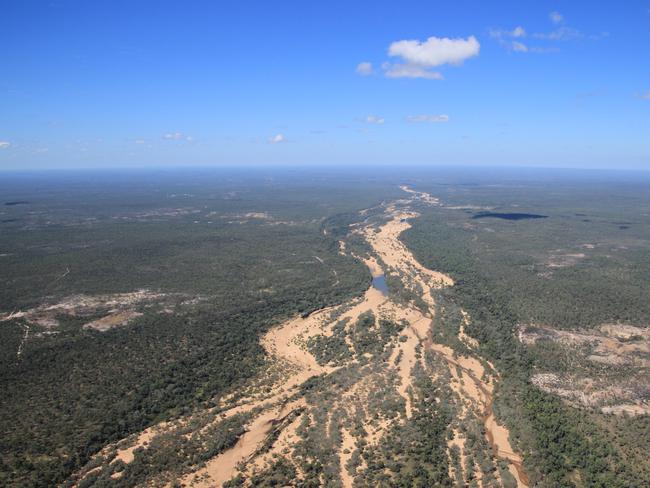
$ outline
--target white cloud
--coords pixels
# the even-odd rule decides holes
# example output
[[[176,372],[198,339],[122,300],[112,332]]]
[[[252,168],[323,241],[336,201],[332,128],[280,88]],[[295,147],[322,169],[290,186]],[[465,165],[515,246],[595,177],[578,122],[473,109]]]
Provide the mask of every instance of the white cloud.
[[[408,64],[398,64],[384,63],[383,67],[386,77],[391,78],[417,78],[442,80],[443,76],[440,72],[428,70],[420,66]]]
[[[462,64],[465,60],[478,55],[480,50],[480,44],[474,36],[471,36],[466,39],[458,38],[454,39],[446,38],[429,37],[426,41],[422,42],[415,40],[403,40],[394,42],[389,46],[388,55],[394,57],[400,57],[408,64],[424,67],[431,67],[440,66],[446,64],[458,65]]]
[[[489,31],[489,36],[497,40],[502,46],[508,50],[521,53],[529,52],[528,46],[519,40],[510,40],[513,39],[524,39],[527,35],[526,31],[522,26],[518,26],[511,30],[505,30],[493,29]]]
[[[373,116],[375,115],[370,115],[365,118],[365,122],[372,124],[380,125],[384,124],[385,120],[383,117]]]
[[[405,40],[393,42],[389,47],[388,54],[392,57],[399,57],[405,62],[392,64],[384,63],[383,67],[386,77],[393,78],[419,78],[440,80],[444,78],[440,72],[430,70],[430,68],[447,64],[456,65],[462,64],[465,60],[478,55],[480,50],[480,44],[473,35],[465,39],[459,38],[455,39],[431,37],[423,42],[416,40]]]
[[[492,29],[488,32],[490,37],[497,40],[507,50],[520,53],[545,53],[557,51],[557,48],[550,48],[543,46],[530,46],[530,44],[521,42],[525,38],[530,38],[545,41],[567,41],[586,37],[583,33],[576,29],[566,25],[563,15],[557,12],[551,12],[549,15],[550,20],[556,27],[551,32],[534,33],[529,35],[525,29],[521,26],[517,26],[512,30]],[[597,40],[607,36],[607,32],[596,36],[588,36],[590,39]]]
[[[512,47],[513,51],[518,52],[528,52],[528,47],[523,43],[517,41],[513,41],[512,43]]]
[[[573,39],[582,38],[583,34],[579,31],[573,28],[565,26],[562,26],[551,32],[547,33],[538,33],[534,34],[535,38],[555,41],[565,41]]]
[[[143,139],[135,139],[133,142],[136,144],[144,144],[147,142]]]
[[[526,32],[524,28],[520,26],[518,26],[511,32],[511,36],[517,38],[525,37],[526,36]]]
[[[549,17],[552,23],[558,26],[555,30],[547,33],[537,33],[532,36],[539,39],[553,41],[566,41],[585,37],[583,33],[576,29],[565,25],[565,20],[563,15],[556,11],[549,13]],[[589,37],[595,40],[608,36],[608,33],[602,33],[599,35]]]
[[[0,149],[8,149],[11,145],[11,143],[7,141],[0,141]]]
[[[186,135],[180,132],[174,132],[172,133],[167,133],[163,135],[163,139],[168,140],[172,140],[179,141],[184,140],[190,142],[194,140],[192,136]]]
[[[286,140],[285,136],[281,133],[279,133],[269,138],[268,141],[271,144],[276,144],[286,142]]]
[[[501,39],[505,37],[520,38],[526,37],[527,33],[525,29],[521,26],[517,26],[511,31],[507,30],[495,29],[491,29],[489,32],[490,37],[498,39]]]
[[[368,62],[362,62],[357,65],[356,69],[356,73],[362,76],[367,76],[373,74],[373,68],[372,63]]]
[[[422,115],[413,115],[407,116],[407,122],[412,123],[420,123],[424,122],[439,123],[447,122],[451,119],[447,114],[432,115],[428,115],[424,114]]]
[[[388,56],[395,58],[401,58],[401,62],[384,62],[381,66],[386,78],[417,78],[441,80],[444,76],[438,71],[432,70],[432,68],[448,64],[458,66],[471,57],[478,56],[480,49],[480,44],[474,36],[470,36],[466,39],[460,38],[440,38],[431,36],[426,41],[412,40],[403,40],[392,42],[388,49]],[[356,69],[357,74],[367,76],[374,72],[372,64],[368,62],[361,62]],[[517,30],[517,35],[526,35],[523,29]]]
[[[639,97],[646,100],[650,100],[650,90],[649,90],[644,93],[640,94]]]

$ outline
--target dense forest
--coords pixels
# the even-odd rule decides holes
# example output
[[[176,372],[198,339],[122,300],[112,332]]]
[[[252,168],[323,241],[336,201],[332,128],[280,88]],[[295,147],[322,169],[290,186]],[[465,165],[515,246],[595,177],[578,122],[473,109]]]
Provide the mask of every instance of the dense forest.
[[[292,171],[259,173],[255,178],[237,171],[172,173],[18,175],[1,184],[0,261],[0,485],[17,487],[71,485],[77,471],[108,463],[109,470],[85,477],[79,486],[130,486],[162,476],[181,474],[232,446],[246,429],[247,415],[236,415],[216,424],[200,413],[245,388],[269,365],[259,337],[282,321],[357,297],[369,287],[371,276],[359,260],[370,248],[354,227],[381,218],[382,203],[405,197],[397,184],[406,183],[440,198],[440,206],[415,205],[420,215],[400,238],[424,266],[451,275],[456,285],[436,290],[435,339],[463,355],[468,346],[458,338],[464,310],[471,318],[464,331],[478,341],[480,354],[494,364],[499,375],[494,407],[498,419],[505,422],[533,486],[642,487],[650,485],[650,422],[647,416],[605,415],[596,407],[580,406],[540,388],[530,380],[538,373],[581,374],[614,384],[646,370],[634,364],[605,365],[589,363],[590,351],[545,341],[527,345],[518,338],[522,327],[599,334],[602,324],[650,325],[650,201],[647,183],[603,178],[579,181],[565,175],[508,176],[409,169],[397,175]],[[362,432],[361,420],[338,415],[333,427],[328,418],[340,392],[361,379],[377,378],[367,402],[356,401],[374,421],[406,417],[404,401],[396,393],[398,378],[378,374],[403,336],[404,323],[362,314],[356,322],[336,321],[329,335],[315,335],[304,345],[320,364],[338,368],[330,375],[312,377],[299,388],[313,414],[301,417],[296,450],[300,463],[279,456],[269,469],[228,481],[227,486],[278,486],[291,484],[298,472],[315,487],[325,480],[337,487],[341,469],[356,473],[359,486],[462,486],[463,463],[480,473],[470,486],[516,486],[505,464],[492,459],[482,423],[473,417],[454,423],[463,406],[450,389],[450,374],[436,353],[417,350],[426,367],[413,370],[412,418],[388,429],[383,442],[358,446],[344,466],[339,465],[340,428]],[[108,461],[116,456],[105,448],[159,422],[186,416],[195,422],[158,437],[148,449],[138,450],[130,464]],[[385,279],[397,300],[424,308],[423,299],[393,276]],[[466,442],[464,452],[446,446],[459,428]],[[285,425],[301,413],[293,410],[266,441],[271,444]],[[648,402],[644,381],[638,380],[638,397]],[[343,239],[349,252],[340,252]]]
[[[375,203],[386,190],[383,186],[359,188],[354,180],[333,186],[316,179],[303,184],[286,175],[285,184],[210,173],[206,176],[154,174],[155,182],[139,179],[135,182],[121,174],[110,175],[106,184],[95,174],[82,174],[61,182],[44,181],[38,191],[32,190],[33,181],[18,178],[2,190],[5,199],[26,204],[6,207],[0,241],[2,280],[0,301],[5,318],[13,312],[37,309],[34,315],[1,321],[0,382],[3,393],[0,403],[0,483],[4,486],[52,486],[61,482],[109,442],[119,440],[154,423],[181,415],[199,405],[208,405],[255,374],[265,362],[258,335],[283,319],[341,301],[366,289],[370,276],[355,259],[339,255],[336,241],[321,231],[322,219]],[[130,306],[139,314],[127,325],[99,332],[83,326],[117,307]],[[61,303],[87,300],[94,298],[93,306],[55,309],[43,322],[42,309]],[[151,291],[145,302],[117,304],[123,295],[143,289]]]
[[[646,193],[638,193],[638,185],[621,188],[588,188],[577,183],[555,189],[556,198],[538,185],[520,182],[508,192],[483,186],[470,186],[448,189],[423,185],[422,189],[448,196],[447,208],[422,209],[423,214],[402,237],[424,265],[450,274],[456,281],[456,286],[439,292],[438,302],[450,310],[460,306],[473,317],[466,331],[477,340],[486,357],[494,362],[503,375],[495,407],[506,422],[525,456],[525,464],[536,486],[593,486],[612,487],[647,486],[650,481],[650,466],[644,453],[650,448],[648,437],[634,433],[646,431],[650,422],[647,415],[635,418],[607,416],[592,410],[572,406],[532,385],[529,378],[542,365],[553,361],[557,369],[568,368],[567,362],[558,362],[547,348],[527,348],[516,339],[520,324],[543,324],[562,329],[591,329],[601,324],[621,322],[643,326],[650,324],[650,266],[648,212],[650,205]],[[490,219],[472,220],[472,216],[484,207],[549,215],[547,219]],[[438,324],[451,330],[438,333],[453,345],[459,321],[448,320],[443,314]],[[576,260],[568,259],[557,265],[557,256],[563,254],[580,256]],[[632,233],[618,228],[621,220],[629,221]]]

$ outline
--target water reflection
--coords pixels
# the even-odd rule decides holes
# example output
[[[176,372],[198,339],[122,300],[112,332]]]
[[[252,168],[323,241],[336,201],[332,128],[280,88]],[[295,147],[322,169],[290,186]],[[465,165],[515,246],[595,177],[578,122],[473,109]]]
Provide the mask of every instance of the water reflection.
[[[373,277],[372,282],[372,286],[379,290],[383,295],[387,296],[389,291],[385,280],[385,276],[381,275],[382,276]]]

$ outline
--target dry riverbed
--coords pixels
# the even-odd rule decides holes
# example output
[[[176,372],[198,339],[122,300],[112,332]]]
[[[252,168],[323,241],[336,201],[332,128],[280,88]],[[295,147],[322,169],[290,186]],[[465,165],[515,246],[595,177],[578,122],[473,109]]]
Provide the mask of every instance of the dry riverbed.
[[[334,486],[353,487],[355,479],[363,484],[363,472],[367,467],[358,452],[379,446],[393,429],[411,421],[414,409],[415,373],[425,371],[438,381],[448,376],[456,410],[454,423],[461,426],[466,419],[481,424],[485,431],[486,454],[494,463],[505,462],[518,487],[527,487],[528,482],[520,457],[512,447],[507,429],[498,422],[491,407],[497,374],[478,357],[457,355],[450,347],[433,342],[431,331],[436,312],[432,291],[453,285],[453,279],[443,274],[423,267],[400,240],[400,234],[410,227],[409,221],[419,215],[411,208],[415,204],[439,205],[438,199],[402,186],[408,198],[382,205],[381,223],[366,223],[353,229],[370,245],[371,252],[362,258],[373,277],[388,276],[399,280],[404,289],[420,298],[418,304],[401,301],[394,292],[387,295],[372,286],[362,296],[343,304],[318,311],[306,317],[297,317],[268,332],[261,340],[271,364],[269,372],[242,394],[225,398],[213,411],[213,424],[239,414],[250,414],[244,432],[234,445],[184,475],[179,481],[187,487],[216,487],[238,475],[245,486],[252,486],[252,478],[283,458],[303,467],[312,455],[313,443],[324,450],[322,462],[328,465],[327,472],[335,481]],[[118,450],[118,458],[124,463],[132,462],[134,449],[151,442],[156,435],[172,435],[177,426],[193,422],[191,416],[135,436],[127,448]],[[454,436],[449,442],[449,451],[454,447],[460,451],[463,467],[459,473],[466,483],[482,475],[477,465],[467,467],[465,460],[473,455],[465,449],[464,435],[454,428]],[[325,393],[311,392],[305,386],[315,379],[331,382]],[[476,341],[461,331],[461,339],[472,350],[476,349]],[[383,344],[366,346],[362,338],[374,335]],[[333,355],[321,344],[335,345],[340,354]],[[307,475],[298,468],[296,484]],[[434,358],[436,371],[431,371],[427,359]],[[345,242],[340,242],[340,253],[348,252]],[[393,405],[394,411],[386,413],[384,405]],[[497,484],[503,481],[495,468]],[[162,477],[161,484],[169,483],[169,478]],[[464,324],[472,319],[464,313]],[[450,458],[450,475],[455,475]]]

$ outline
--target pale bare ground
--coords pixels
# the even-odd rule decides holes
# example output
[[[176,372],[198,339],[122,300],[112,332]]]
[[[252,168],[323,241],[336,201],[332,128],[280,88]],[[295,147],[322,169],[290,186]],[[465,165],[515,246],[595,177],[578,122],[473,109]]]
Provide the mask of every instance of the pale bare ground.
[[[376,257],[370,257],[363,260],[368,268],[373,278],[379,277],[384,275],[384,271],[381,267],[377,261]]]
[[[293,447],[298,440],[297,430],[301,420],[301,415],[296,415],[294,419],[282,430],[278,438],[269,451],[256,458],[252,464],[246,469],[246,473],[250,475],[253,472],[258,471],[269,465],[272,461],[275,455],[286,454],[290,453],[293,449]],[[306,406],[306,402],[302,398],[292,403],[294,408],[301,408]]]
[[[268,332],[260,342],[270,356],[289,363],[292,367],[292,373],[284,379],[280,388],[271,398],[254,401],[237,408],[249,411],[263,404],[271,404],[278,401],[290,392],[313,376],[331,372],[333,368],[320,365],[304,346],[308,338],[321,332],[333,308],[327,308],[314,313],[306,317],[295,318]],[[250,460],[250,458],[264,441],[272,426],[273,421],[297,406],[299,402],[292,402],[287,406],[269,409],[255,419],[235,447],[226,451],[208,462],[206,467],[186,477],[185,482],[197,487],[219,486],[237,474],[239,463]],[[338,320],[347,318],[355,319],[366,310],[378,310],[387,299],[377,290],[369,288],[362,300],[340,316]],[[253,461],[252,468],[261,469],[270,464],[272,454],[291,447],[287,440],[295,437],[296,419],[292,428],[288,430],[283,442],[275,442],[269,454]]]
[[[314,375],[332,372],[332,368],[319,365],[315,359],[308,351],[305,345],[307,339],[334,324],[326,324],[333,307],[316,312],[305,318],[300,317],[289,321],[266,334],[261,343],[269,355],[290,363],[294,368],[294,373],[284,381],[282,388],[285,394]],[[261,442],[268,431],[256,420],[250,432],[244,435],[241,446],[227,451],[211,461],[205,471],[200,471],[192,475],[190,480],[196,480],[208,473],[210,483],[219,484],[235,475],[237,464],[255,451],[253,444]],[[407,321],[412,326],[422,321],[413,311],[399,306],[390,301],[379,291],[371,287],[366,292],[361,300],[351,305],[337,320],[355,321],[363,312],[372,311],[377,315],[388,316],[394,319]],[[410,371],[415,359],[415,347],[418,343],[417,336],[407,329],[407,333],[411,336],[410,342],[400,344],[399,349],[404,352],[400,366],[400,376],[402,380],[400,391],[406,401],[411,402],[406,391],[411,382]],[[387,422],[376,422],[375,425],[366,424],[369,431],[368,441],[374,443],[379,440],[388,426]],[[384,272],[375,258],[369,258],[365,260],[373,276],[380,276]],[[269,463],[270,456],[265,456],[254,463],[255,468],[260,469]],[[215,478],[217,472],[224,473],[223,478]],[[341,453],[348,448],[341,446]],[[271,452],[277,452],[278,448],[274,447]],[[341,462],[345,464],[345,453]],[[354,442],[350,435],[348,442]],[[290,447],[285,443],[284,449]]]
[[[110,309],[114,314],[121,311],[132,312],[136,305],[157,302],[168,295],[145,289],[141,289],[128,293],[123,293],[96,295],[75,295],[67,297],[56,303],[43,304],[28,310],[20,311],[14,311],[10,313],[0,314],[0,322],[21,318],[30,323],[50,328],[58,325],[57,314],[63,314],[74,316],[85,316],[95,313],[99,309]]]
[[[433,288],[452,285],[453,281],[445,275],[428,270],[420,265],[398,239],[399,235],[410,226],[406,219],[418,216],[413,213],[394,213],[393,219],[376,231],[366,231],[367,240],[372,244],[374,250],[386,265],[408,279],[413,286],[418,285],[424,293],[422,297],[430,308],[423,313],[413,307],[407,308],[392,306],[395,315],[407,321],[409,325],[404,334],[407,338],[406,342],[399,345],[393,356],[402,352],[402,362],[397,367],[402,382],[399,393],[407,399],[407,418],[411,409],[406,391],[411,381],[410,372],[415,361],[415,347],[423,342],[425,336],[429,344],[428,335],[435,309],[435,304],[430,293]],[[528,486],[524,476],[520,476],[521,458],[512,451],[509,443],[507,430],[494,421],[494,415],[491,409],[491,398],[493,387],[490,380],[482,381],[484,369],[480,361],[469,357],[453,358],[453,350],[445,346],[435,344],[435,349],[443,355],[452,371],[452,375],[456,376],[456,367],[460,368],[459,391],[468,400],[467,407],[479,407],[485,411],[485,424],[488,434],[488,439],[493,447],[496,456],[512,462],[509,467],[515,476],[518,486]],[[376,265],[376,261],[369,264],[373,276],[381,274]],[[379,438],[378,431],[371,431],[369,440],[374,443]],[[467,340],[471,345],[476,347],[475,343]],[[469,320],[465,314],[465,323]]]
[[[272,423],[280,414],[281,409],[275,408],[269,410],[258,416],[254,420],[248,427],[248,431],[239,439],[235,446],[207,462],[205,467],[187,476],[182,482],[198,488],[206,488],[220,486],[237,474],[237,465],[252,456],[262,444],[272,427]]]
[[[473,350],[478,349],[479,345],[477,340],[469,336],[465,332],[465,328],[469,323],[469,315],[465,310],[461,310],[462,317],[462,321],[459,328],[459,332],[458,336],[459,340],[465,344],[469,348]]]
[[[622,404],[618,405],[602,407],[601,410],[604,413],[620,415],[624,414],[631,415],[643,415],[650,414],[650,405]]]
[[[16,356],[18,360],[21,358],[22,352],[25,344],[28,338],[29,338],[30,326],[26,324],[23,324],[23,329],[24,331],[23,336],[19,345],[17,349]]]
[[[324,319],[327,314],[327,310],[321,310],[305,318],[299,317],[284,323],[281,327],[273,329],[264,336],[261,343],[269,355],[283,359],[295,367],[296,372],[286,379],[282,388],[287,391],[304,382],[312,376],[329,372],[330,368],[319,365],[315,358],[306,349],[305,342],[308,338],[318,333]]]
[[[193,487],[200,488],[209,488],[221,485],[236,475],[239,471],[238,466],[243,462],[250,460],[262,445],[273,427],[275,421],[282,418],[300,406],[305,404],[303,399],[274,407],[257,416],[248,427],[247,432],[237,441],[236,445],[207,462],[205,467],[187,476],[183,481]]]
[[[108,315],[99,319],[84,324],[83,329],[92,329],[103,332],[115,327],[126,325],[133,319],[143,315],[142,313],[130,310],[123,311],[119,311]]]
[[[339,456],[340,464],[340,473],[342,484],[344,488],[353,488],[353,477],[348,472],[346,465],[352,456],[352,452],[356,449],[356,443],[354,438],[347,429],[342,429],[341,436],[342,436],[341,451]]]
[[[453,350],[446,346],[430,343],[430,347],[443,355],[451,368],[457,366],[461,369],[463,380],[459,391],[473,403],[481,404],[489,412],[484,420],[489,441],[495,450],[497,456],[508,461],[517,480],[518,486],[527,486],[524,476],[520,476],[522,459],[511,446],[507,429],[497,423],[491,405],[494,384],[490,381],[483,381],[484,369],[481,363],[474,358],[462,357],[454,359]],[[408,219],[418,216],[414,213],[404,212],[394,212],[394,218],[376,232],[367,232],[367,239],[386,264],[399,270],[419,283],[425,293],[424,300],[429,304],[435,306],[430,294],[431,287],[449,286],[453,285],[453,279],[443,274],[429,270],[416,261],[411,252],[399,241],[399,235],[410,226]],[[461,339],[474,349],[478,346],[475,340],[465,335],[463,326]],[[470,316],[463,310],[463,325],[468,323]],[[424,337],[423,331],[420,331],[420,337]]]
[[[531,383],[544,391],[558,396],[570,404],[595,409],[607,414],[644,415],[650,413],[650,403],[641,396],[640,392],[644,391],[648,384],[647,369],[641,369],[638,376],[628,378],[614,382],[605,377],[582,377],[574,374],[538,373],[531,376]]]
[[[408,338],[395,349],[391,358],[392,364],[401,352],[401,357],[397,367],[400,384],[398,392],[405,401],[406,418],[411,418],[412,412],[411,397],[407,394],[412,382],[411,372],[417,361],[416,352],[416,348],[419,343],[418,338],[409,327],[403,334]]]
[[[453,429],[453,438],[449,440],[447,444],[448,448],[448,456],[451,461],[451,456],[450,452],[451,448],[456,447],[458,448],[460,460],[460,475],[463,479],[467,479],[464,469],[466,462],[466,456],[464,452],[465,448],[465,437],[461,435],[460,431],[457,429]],[[455,469],[452,463],[450,461],[449,466],[449,475],[452,480],[455,479]]]
[[[589,376],[570,371],[566,371],[561,374],[550,371],[538,372],[531,377],[531,382],[539,388],[557,396],[572,405],[596,409],[607,414],[615,414],[642,415],[650,413],[650,404],[643,394],[650,386],[650,328],[634,326],[627,324],[604,324],[597,328],[588,330],[559,330],[546,326],[520,326],[518,333],[519,341],[530,346],[542,341],[555,343],[577,363],[596,363],[602,368],[600,374]],[[607,374],[610,368],[626,368],[627,373],[624,378]]]
[[[364,235],[375,251],[382,260],[389,267],[400,271],[410,278],[415,278],[427,287],[427,290],[444,286],[453,286],[453,280],[447,275],[426,268],[420,264],[406,247],[399,239],[400,234],[412,226],[408,220],[419,216],[418,213],[410,211],[406,212],[398,210],[390,206],[386,209],[391,215],[392,219],[377,230],[371,227],[366,228]]]
[[[305,317],[300,317],[290,320],[271,330],[260,340],[268,355],[289,364],[291,373],[283,381],[270,398],[255,400],[237,407],[240,411],[244,410],[249,411],[264,404],[279,403],[290,392],[313,376],[320,374],[331,372],[332,368],[319,365],[315,358],[307,351],[305,344],[308,338],[319,333],[333,308],[326,308]],[[235,446],[209,461],[204,468],[186,477],[184,481],[192,486],[201,487],[220,486],[239,472],[238,465],[249,460],[264,441],[275,421],[304,403],[304,399],[268,409],[256,417]],[[256,461],[253,466],[259,470],[270,462],[271,456],[266,456]],[[275,452],[283,447],[275,442],[271,452]],[[295,426],[284,435],[295,434]],[[373,294],[364,301],[376,299]],[[284,447],[289,447],[286,443]]]
[[[105,447],[94,457],[101,456],[107,456],[112,449],[115,449],[116,454],[111,464],[119,460],[129,465],[134,459],[134,451],[139,448],[145,448],[158,433],[166,429],[169,424],[164,422],[148,428],[137,434]],[[100,465],[98,467],[88,470],[78,472],[73,478],[77,481],[71,486],[76,487],[80,481],[92,474],[102,469]],[[113,476],[118,478],[122,473],[113,473],[119,476]],[[129,444],[125,448],[124,444]]]
[[[548,258],[545,264],[548,268],[562,268],[572,266],[576,264],[587,256],[583,253],[558,253],[556,254],[551,254]]]
[[[151,428],[140,433],[134,443],[129,447],[122,449],[118,449],[117,452],[116,459],[120,460],[127,464],[131,463],[134,459],[134,451],[140,447],[144,447],[155,437],[157,429]],[[158,425],[157,428],[160,428]]]
[[[523,469],[521,456],[512,448],[509,438],[509,433],[506,427],[497,423],[492,406],[494,383],[491,376],[489,380],[483,380],[485,372],[483,365],[477,359],[464,356],[454,357],[453,350],[447,346],[430,343],[431,349],[443,355],[449,365],[452,376],[457,378],[462,380],[460,385],[452,383],[452,388],[469,400],[468,405],[478,406],[480,414],[483,419],[488,441],[493,449],[495,456],[508,462],[510,470],[517,482],[518,486],[526,487],[530,484]],[[455,367],[461,370],[461,378],[457,377]]]
[[[505,427],[497,423],[492,408],[493,383],[489,380],[483,381],[485,371],[481,362],[474,358],[466,357],[454,358],[453,350],[449,347],[427,341],[432,349],[442,354],[450,367],[451,373],[455,375],[454,369],[458,365],[462,375],[462,386],[456,390],[469,400],[471,404],[481,405],[487,436],[496,456],[509,462],[509,468],[515,477],[519,486],[528,486],[527,478],[523,472],[521,457],[515,453],[509,442],[509,433]],[[409,219],[418,215],[411,212],[398,212],[388,207],[393,213],[393,219],[376,231],[366,231],[366,238],[384,262],[419,284],[424,293],[423,300],[432,307],[428,314],[433,315],[435,308],[430,292],[433,287],[452,286],[454,281],[448,276],[424,268],[401,242],[398,235],[410,227]],[[425,337],[430,324],[419,322],[425,326],[416,332],[420,338]],[[478,344],[465,335],[464,328],[461,332],[469,345],[477,348]],[[463,311],[463,323],[468,324],[469,316]]]
[[[284,412],[296,404],[281,405],[289,392],[312,376],[330,371],[330,368],[319,366],[313,356],[304,350],[303,343],[308,337],[318,332],[318,325],[329,313],[330,309],[324,309],[305,318],[300,317],[287,321],[279,327],[272,330],[261,340],[269,355],[288,363],[289,376],[284,378],[269,394],[241,400],[234,406],[219,414],[216,422],[240,413],[247,413],[259,407],[268,407],[248,426],[248,430],[242,437],[235,447],[209,461],[205,468],[186,477],[185,482],[198,486],[218,486],[236,474],[235,466],[248,458],[264,440],[275,419],[281,417]],[[118,449],[116,459],[120,459],[128,464],[133,461],[133,453],[139,447],[143,447],[159,433],[170,431],[173,426],[189,421],[189,419],[182,419],[173,423],[163,423],[147,429],[140,434],[133,445],[124,449]],[[202,477],[209,479],[201,481],[197,478]]]
[[[269,358],[285,373],[261,394],[251,394],[229,405],[227,398],[220,408],[226,408],[221,418],[244,412],[260,411],[247,425],[247,430],[234,447],[209,460],[203,468],[186,476],[182,482],[197,487],[219,486],[239,473],[250,474],[268,467],[276,453],[291,457],[293,445],[298,441],[296,429],[300,419],[300,415],[286,426],[268,452],[257,454],[274,425],[297,407],[308,408],[303,397],[296,397],[300,385],[313,376],[332,373],[338,368],[320,365],[306,347],[307,340],[317,334],[329,335],[335,323],[347,319],[348,329],[365,311],[372,311],[375,316],[406,322],[403,334],[405,341],[394,341],[392,355],[383,367],[384,375],[393,374],[399,379],[395,392],[405,400],[407,420],[413,413],[408,389],[412,386],[412,369],[418,360],[417,348],[424,346],[443,358],[455,380],[451,386],[463,400],[462,415],[470,408],[483,420],[494,456],[508,461],[520,487],[528,486],[521,465],[521,460],[510,446],[507,430],[496,423],[491,407],[495,374],[485,372],[481,362],[473,357],[455,357],[452,348],[433,343],[430,332],[435,311],[435,302],[431,294],[434,289],[454,284],[450,277],[423,267],[399,239],[400,234],[411,226],[408,220],[419,215],[407,208],[411,200],[400,200],[384,207],[388,220],[377,229],[369,225],[357,228],[372,247],[372,255],[362,258],[374,278],[389,273],[398,275],[410,289],[419,292],[427,306],[423,311],[412,304],[403,304],[371,287],[359,299],[317,311],[306,317],[294,318],[269,331],[260,341]],[[331,409],[352,415],[352,411],[362,405],[374,387],[372,375],[355,383]],[[354,480],[344,467],[360,440],[344,427],[340,433],[342,441],[338,451],[343,486],[352,487]],[[400,419],[371,419],[366,408],[362,407],[363,425],[367,435],[363,440],[372,445],[379,443],[388,428]],[[437,205],[437,200],[418,193],[416,200]],[[464,440],[458,436],[451,443],[461,447],[462,463]],[[134,448],[122,454],[120,458],[131,459]],[[144,431],[136,445],[149,440]],[[345,253],[344,243],[339,249]]]
[[[519,340],[523,343],[530,345],[542,340],[549,340],[569,346],[590,346],[592,350],[588,360],[609,364],[627,364],[642,367],[650,367],[650,327],[639,327],[623,324],[605,324],[594,330],[587,331],[581,330],[560,330],[540,325],[520,327],[518,333]]]
[[[506,459],[511,462],[510,467],[513,463],[518,464],[522,464],[522,457],[514,451],[510,444],[508,430],[503,425],[499,425],[497,422],[493,411],[491,411],[485,423],[487,431],[492,433],[493,443],[497,451],[497,455],[501,458]],[[519,474],[514,474],[517,479]]]
[[[458,391],[475,404],[481,405],[488,439],[494,450],[496,456],[507,461],[519,486],[527,486],[528,482],[522,467],[522,459],[513,449],[509,441],[509,433],[505,427],[497,423],[492,407],[492,400],[494,385],[492,379],[484,380],[485,370],[481,362],[474,358],[461,356],[455,359],[452,348],[427,340],[427,345],[445,358],[451,370],[457,366],[462,372],[462,386]],[[393,218],[376,232],[366,231],[368,241],[386,264],[400,271],[420,286],[424,292],[423,300],[432,307],[428,314],[433,315],[435,308],[430,292],[433,287],[453,286],[453,280],[444,274],[429,270],[421,265],[399,239],[399,235],[410,226],[408,219],[418,216],[412,212],[400,212],[389,206],[388,211],[393,213]],[[478,345],[465,335],[464,328],[461,332],[468,344],[474,347]],[[429,326],[417,332],[420,338],[425,337]],[[463,324],[469,323],[469,315],[463,310]],[[400,187],[405,191],[409,191],[408,187]],[[453,376],[456,371],[451,371]]]
[[[427,193],[423,192],[418,192],[412,189],[406,185],[400,185],[400,189],[412,195],[416,199],[418,199],[428,204],[433,205],[440,205],[439,199]]]

